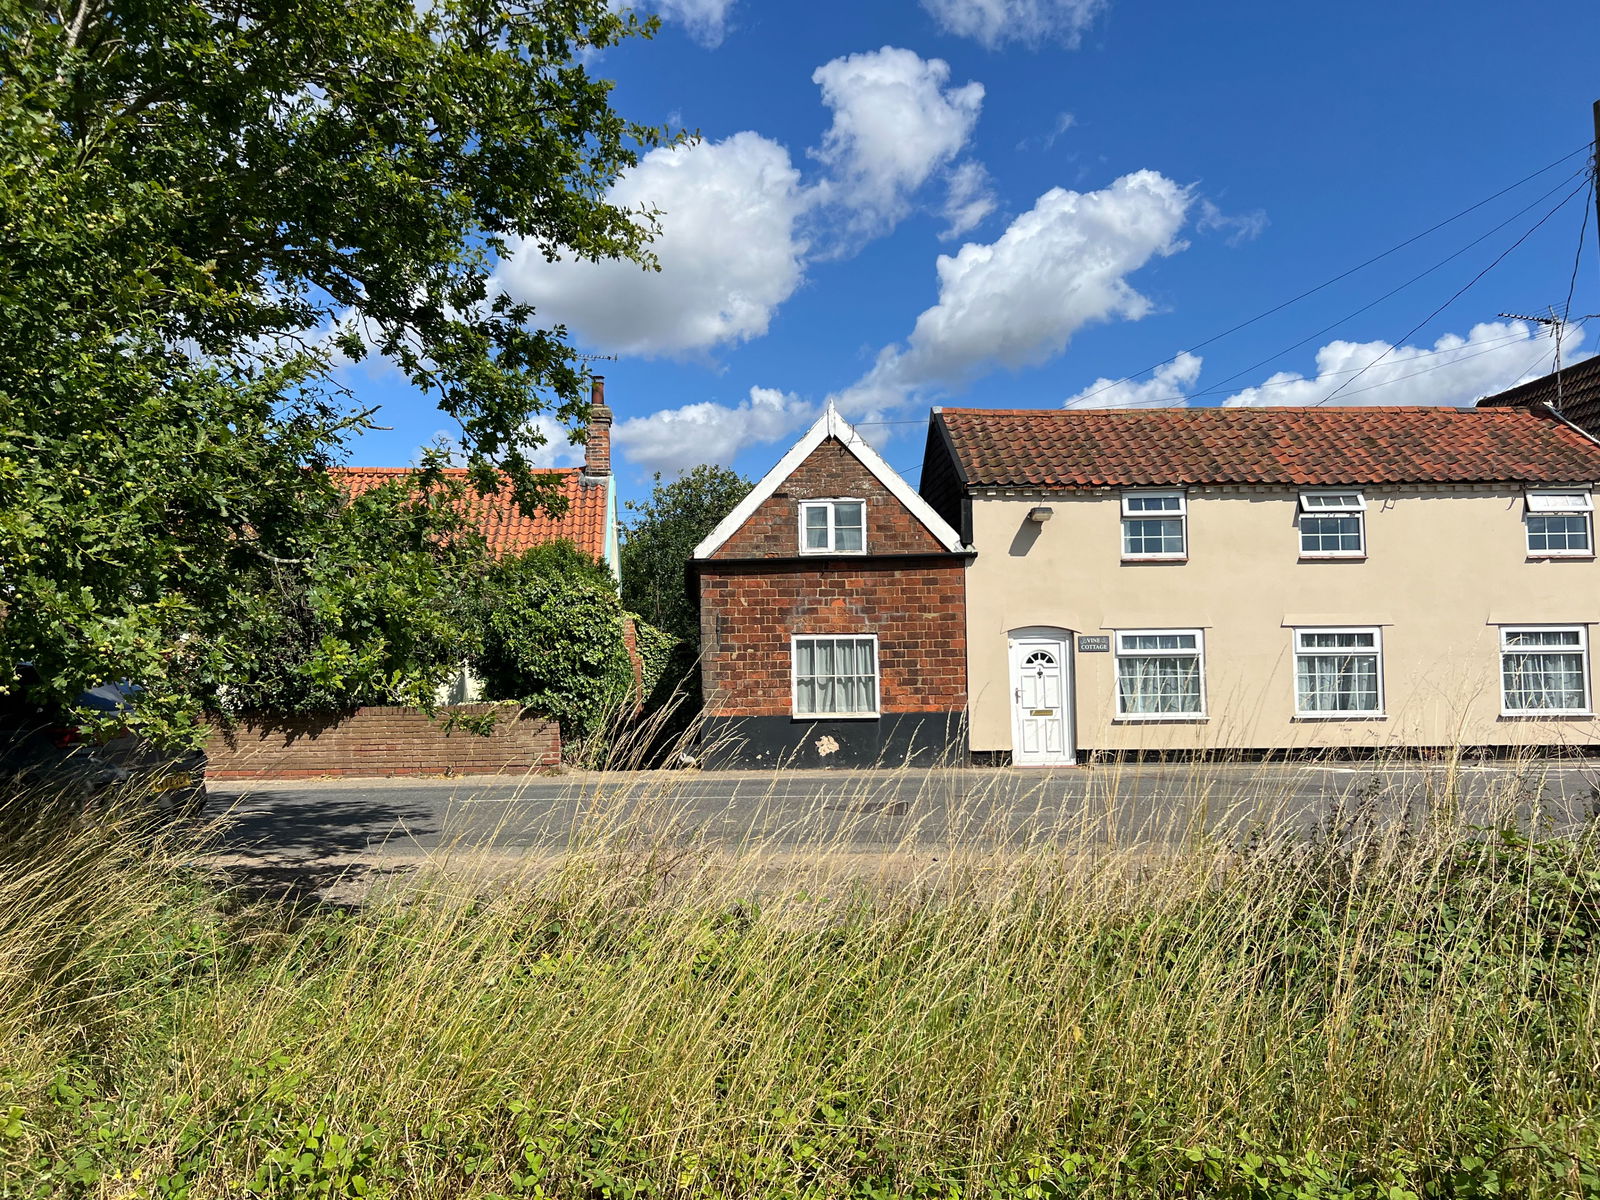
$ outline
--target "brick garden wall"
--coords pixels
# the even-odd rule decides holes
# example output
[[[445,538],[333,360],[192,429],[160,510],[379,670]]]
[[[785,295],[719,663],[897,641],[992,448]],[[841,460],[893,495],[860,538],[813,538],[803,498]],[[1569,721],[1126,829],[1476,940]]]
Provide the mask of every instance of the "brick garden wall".
[[[420,710],[397,707],[365,707],[348,714],[324,717],[254,718],[240,721],[232,731],[214,730],[207,743],[207,779],[220,780],[344,777],[421,776],[456,774],[518,774],[561,762],[559,727],[538,718],[518,718],[515,705],[476,704],[440,709],[432,719]],[[480,715],[489,713],[502,714],[487,738],[460,728],[446,731],[445,724],[451,714]]]
[[[834,558],[812,564],[717,561],[703,566],[700,581],[703,682],[709,716],[788,716],[791,710],[790,635],[876,633],[879,639],[880,701],[883,713],[959,712],[966,707],[966,640],[964,561],[957,557],[878,561]]]

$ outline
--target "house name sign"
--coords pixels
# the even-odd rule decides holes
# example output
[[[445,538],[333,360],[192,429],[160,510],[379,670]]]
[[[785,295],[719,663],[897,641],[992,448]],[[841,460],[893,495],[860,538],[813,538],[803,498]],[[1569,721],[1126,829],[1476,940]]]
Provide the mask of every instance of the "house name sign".
[[[1110,635],[1081,635],[1076,638],[1076,648],[1079,653],[1110,653]]]

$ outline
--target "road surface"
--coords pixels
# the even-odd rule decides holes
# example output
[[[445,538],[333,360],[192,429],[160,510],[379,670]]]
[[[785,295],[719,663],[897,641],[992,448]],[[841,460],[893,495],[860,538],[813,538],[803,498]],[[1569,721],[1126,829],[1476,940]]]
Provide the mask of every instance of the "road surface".
[[[1112,765],[1062,770],[968,769],[865,771],[573,773],[554,777],[319,781],[212,785],[212,813],[226,813],[218,852],[239,861],[340,865],[414,862],[461,849],[509,855],[556,852],[622,831],[665,844],[761,849],[793,856],[827,852],[935,852],[946,847],[1156,843],[1203,836],[1237,840],[1255,829],[1307,828],[1361,810],[1387,815],[1455,805],[1470,817],[1485,820],[1509,809],[1565,830],[1593,815],[1600,763],[1566,760],[1469,766],[1328,764],[1205,765]]]

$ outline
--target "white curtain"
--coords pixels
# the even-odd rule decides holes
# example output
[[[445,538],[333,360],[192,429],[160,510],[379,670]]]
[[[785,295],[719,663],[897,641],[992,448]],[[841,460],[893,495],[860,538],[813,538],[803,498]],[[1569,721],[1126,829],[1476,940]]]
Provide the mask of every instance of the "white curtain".
[[[1199,659],[1189,656],[1124,656],[1118,660],[1118,680],[1121,710],[1124,714],[1198,713],[1200,709]]]

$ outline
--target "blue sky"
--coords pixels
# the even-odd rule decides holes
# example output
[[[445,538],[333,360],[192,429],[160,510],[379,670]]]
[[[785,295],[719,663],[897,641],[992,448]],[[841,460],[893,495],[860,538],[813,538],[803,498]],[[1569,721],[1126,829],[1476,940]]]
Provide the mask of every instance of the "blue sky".
[[[1599,82],[1600,4],[1368,3],[1317,5],[1110,0],[880,0],[874,3],[663,0],[661,33],[596,57],[590,69],[616,80],[615,107],[630,118],[697,129],[698,143],[654,153],[617,186],[616,200],[664,209],[659,275],[622,265],[507,261],[498,284],[571,329],[581,350],[619,358],[593,365],[607,376],[623,496],[647,494],[651,476],[713,461],[759,477],[832,398],[915,483],[929,405],[1028,407],[1177,404],[1464,404],[1549,369],[1554,345],[1547,331],[1497,315],[1565,310],[1587,204],[1587,241],[1572,294],[1571,316],[1600,312],[1595,213],[1583,174]],[[367,434],[352,452],[357,464],[403,465],[448,422],[388,372],[365,365],[346,368],[346,380],[392,430]],[[1224,337],[1212,339],[1548,167],[1502,196],[1344,279]],[[1600,322],[1571,322],[1562,339],[1568,361],[1600,342]],[[582,456],[554,430],[542,461],[562,466]]]

